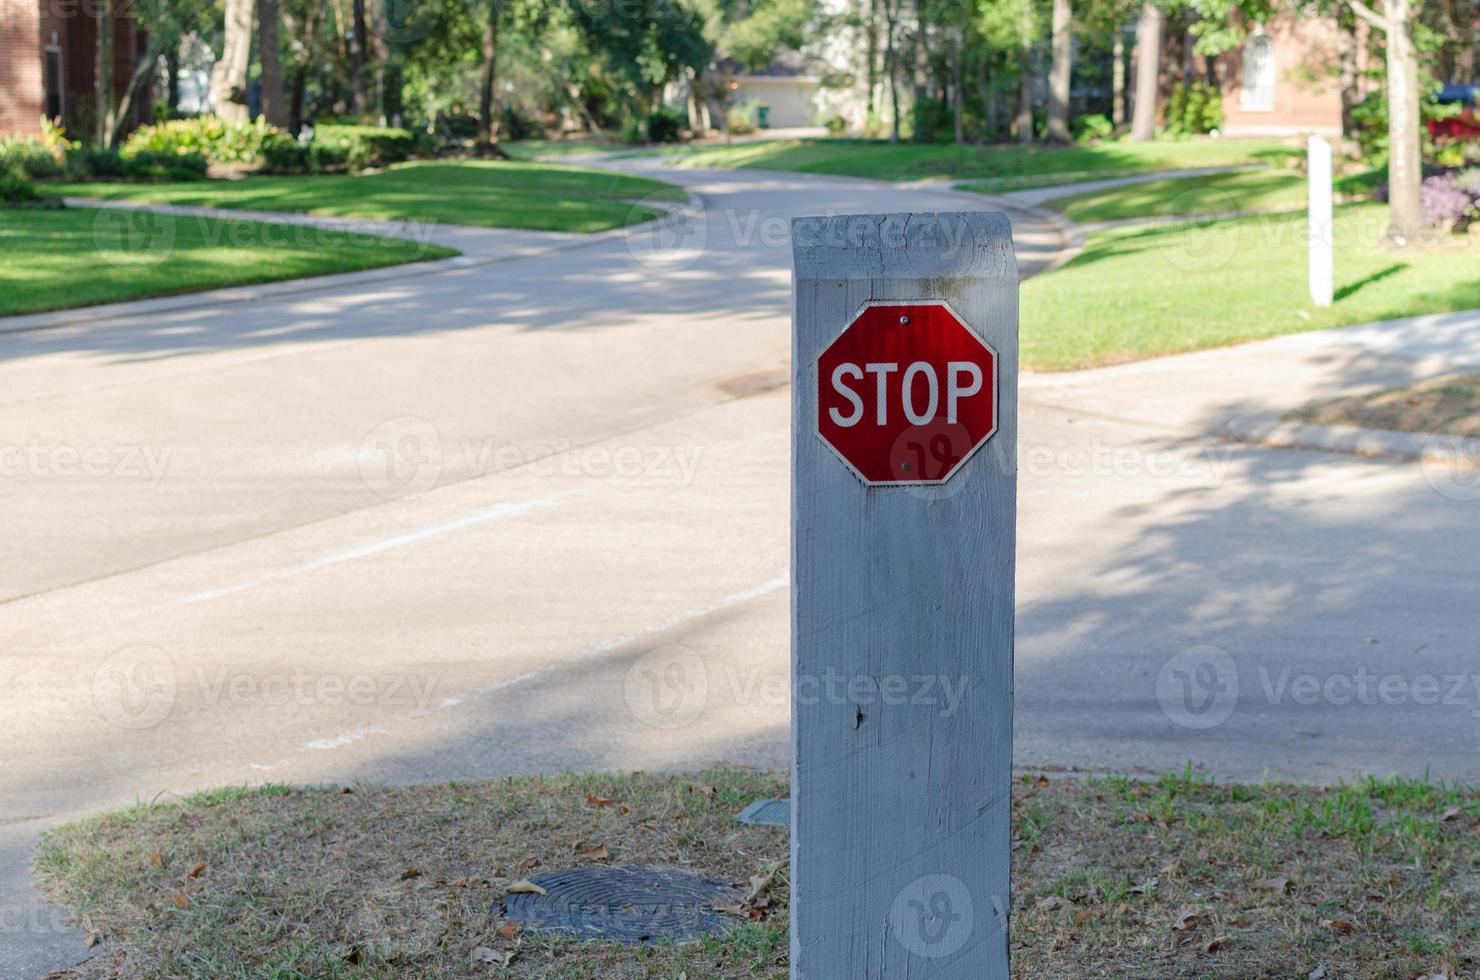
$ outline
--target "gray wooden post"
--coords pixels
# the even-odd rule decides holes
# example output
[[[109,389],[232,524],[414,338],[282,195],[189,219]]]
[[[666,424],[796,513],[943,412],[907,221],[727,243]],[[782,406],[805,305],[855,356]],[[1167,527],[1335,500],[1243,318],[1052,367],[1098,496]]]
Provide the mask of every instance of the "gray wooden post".
[[[1308,185],[1309,289],[1312,300],[1317,306],[1328,307],[1332,305],[1334,284],[1333,237],[1333,170],[1331,145],[1320,137],[1312,136],[1308,138]]]
[[[838,216],[794,219],[792,651],[794,669],[791,977],[807,980],[995,980],[1008,977],[1017,414],[1018,281],[1009,220],[999,212]],[[994,435],[940,485],[869,485],[819,437],[818,357],[862,309],[876,301],[943,301],[997,353],[997,427]]]

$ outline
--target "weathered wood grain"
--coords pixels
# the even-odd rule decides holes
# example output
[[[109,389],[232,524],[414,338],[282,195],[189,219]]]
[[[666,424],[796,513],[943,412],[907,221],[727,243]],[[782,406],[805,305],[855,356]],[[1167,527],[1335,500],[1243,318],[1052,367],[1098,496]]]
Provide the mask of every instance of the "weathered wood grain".
[[[792,977],[807,980],[936,979],[989,980],[1007,977],[1018,354],[1017,274],[1009,222],[1003,214],[976,212],[798,218],[794,222],[792,645],[793,672]],[[944,300],[998,352],[999,431],[947,484],[937,487],[866,487],[817,436],[815,359],[868,300]],[[957,705],[942,683],[961,686]]]

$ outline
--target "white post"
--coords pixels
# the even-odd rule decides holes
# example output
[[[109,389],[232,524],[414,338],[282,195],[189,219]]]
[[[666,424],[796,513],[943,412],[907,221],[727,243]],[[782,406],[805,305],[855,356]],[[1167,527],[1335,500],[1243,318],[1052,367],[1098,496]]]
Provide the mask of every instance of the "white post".
[[[1008,975],[1017,419],[1018,281],[1009,221],[998,212],[801,217],[792,223],[795,270],[792,583],[793,751],[791,976],[797,980],[1006,980]]]
[[[1309,245],[1309,289],[1312,300],[1317,306],[1328,307],[1333,303],[1333,204],[1332,147],[1323,139],[1313,135],[1308,141],[1308,223]]]

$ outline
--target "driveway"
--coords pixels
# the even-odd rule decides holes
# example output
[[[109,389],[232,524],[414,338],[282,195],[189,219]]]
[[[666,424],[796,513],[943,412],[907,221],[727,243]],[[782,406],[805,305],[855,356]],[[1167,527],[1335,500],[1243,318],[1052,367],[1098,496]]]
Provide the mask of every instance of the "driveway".
[[[699,219],[552,255],[0,337],[0,446],[7,446],[0,573],[0,730],[8,762],[0,778],[0,950],[0,976],[63,963],[79,950],[23,881],[27,850],[44,826],[103,808],[224,783],[432,780],[567,768],[658,769],[731,762],[786,766],[789,263],[785,216],[804,212],[961,209],[960,194],[802,175],[677,171],[705,205]],[[1211,358],[1183,379],[1184,403],[1160,407],[1121,370],[1027,379],[1022,416],[1017,751],[1022,764],[1154,770],[1193,761],[1222,777],[1327,780],[1371,769],[1476,778],[1475,723],[1480,687],[1459,704],[1419,703],[1418,673],[1465,673],[1476,652],[1473,585],[1480,570],[1478,504],[1437,494],[1416,465],[1229,444],[1215,436],[1218,413],[1246,400],[1239,380]],[[675,657],[705,665],[698,708],[677,719],[659,710],[642,679]],[[1404,702],[1305,704],[1307,690],[1364,667],[1407,683]],[[1043,268],[1063,244],[1054,225],[1017,213],[1024,269]]]

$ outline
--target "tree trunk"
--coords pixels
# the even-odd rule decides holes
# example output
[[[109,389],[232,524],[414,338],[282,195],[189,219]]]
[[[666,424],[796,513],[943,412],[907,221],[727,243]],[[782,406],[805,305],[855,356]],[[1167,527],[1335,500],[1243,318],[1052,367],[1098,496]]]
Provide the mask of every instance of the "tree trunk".
[[[1014,126],[1019,143],[1030,143],[1033,139],[1032,74],[1032,46],[1025,37],[1023,46],[1019,53],[1018,103]]]
[[[897,143],[901,140],[898,93],[898,62],[895,42],[897,30],[897,4],[901,0],[883,0],[886,17],[886,48],[885,61],[888,80],[891,109],[891,131],[890,142]]]
[[[1113,56],[1111,122],[1118,131],[1125,123],[1126,72],[1124,34],[1118,25],[1115,30],[1112,47]]]
[[[498,152],[498,127],[494,118],[495,106],[494,98],[499,37],[499,17],[502,0],[490,0],[483,38],[482,63],[477,141],[480,150]]]
[[[365,5],[365,0],[352,0],[352,30],[350,42],[350,53],[351,113],[358,117],[365,112],[367,104],[364,72],[368,42],[368,32]]]
[[[1341,104],[1342,135],[1350,140],[1356,135],[1357,127],[1353,111],[1362,99],[1358,88],[1358,50],[1354,25],[1344,23],[1339,25],[1336,42],[1339,70],[1339,84]]]
[[[1387,25],[1386,52],[1389,116],[1389,215],[1388,238],[1400,244],[1417,240],[1423,228],[1423,216],[1420,202],[1420,185],[1422,181],[1418,62],[1412,31],[1412,6],[1410,0],[1386,0],[1385,7]]]
[[[866,20],[866,65],[867,87],[865,124],[877,115],[876,90],[878,83],[878,59],[879,55],[878,18],[879,0],[869,0],[869,10]]]
[[[253,0],[225,0],[224,37],[222,55],[213,66],[209,89],[209,96],[214,113],[232,124],[247,121],[246,87],[251,45],[252,24],[254,4]]]
[[[1072,54],[1072,12],[1070,0],[1053,0],[1052,9],[1051,61],[1047,126],[1048,140],[1063,143],[1071,142],[1069,123],[1069,104],[1071,84]]]
[[[1133,110],[1131,138],[1136,141],[1148,141],[1154,139],[1157,114],[1161,55],[1162,13],[1154,3],[1146,3],[1143,7],[1137,31],[1135,100]]]
[[[100,146],[107,147],[112,146],[112,135],[116,127],[114,76],[114,60],[116,29],[113,3],[109,0],[99,0],[96,6],[98,21],[96,33],[95,64],[95,140]]]
[[[179,41],[175,40],[164,53],[167,74],[166,105],[171,117],[179,112],[179,76],[180,72],[179,49]]]
[[[133,74],[119,101],[104,145],[109,148],[117,147],[123,140],[128,131],[136,100],[148,81],[164,49],[165,36],[150,36],[146,52],[136,64]]]
[[[928,75],[927,26],[924,11],[924,0],[915,0],[916,26],[913,50],[913,102],[912,113],[913,123],[912,141],[921,143],[929,138],[925,130],[924,110],[927,97],[929,79]]]
[[[997,111],[997,102],[991,83],[989,57],[984,55],[979,62],[976,80],[979,100],[982,105],[984,131],[983,135],[986,141],[996,141],[1000,124]]]
[[[289,112],[284,93],[283,76],[279,40],[279,0],[256,0],[261,93],[260,107],[262,115],[270,125],[280,128],[286,127],[289,123]]]
[[[957,145],[964,143],[963,54],[963,32],[959,27],[952,30],[953,49],[952,54],[952,93],[954,141]]]

